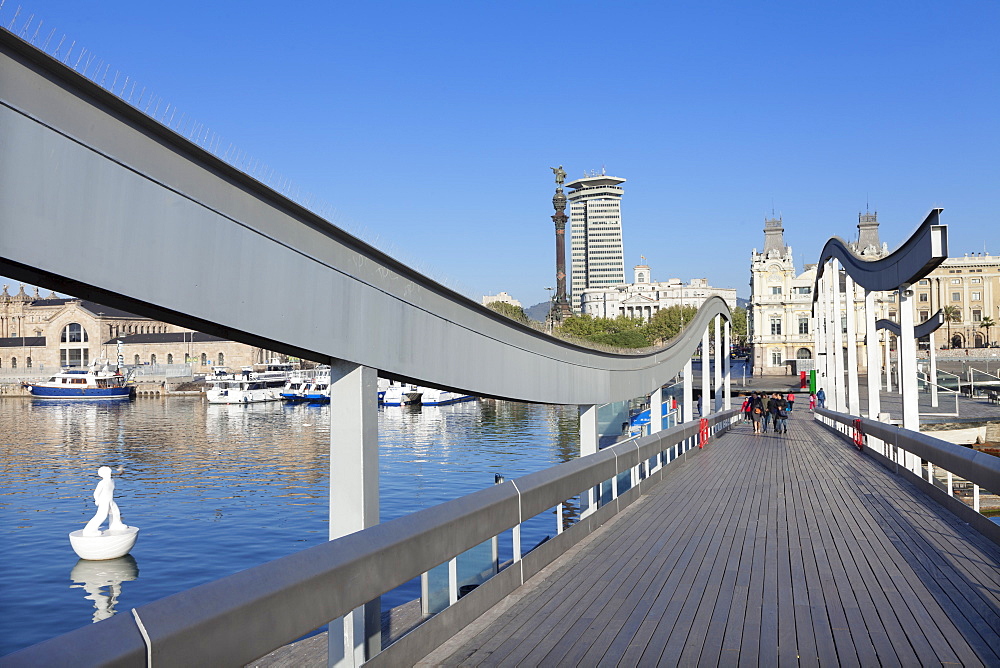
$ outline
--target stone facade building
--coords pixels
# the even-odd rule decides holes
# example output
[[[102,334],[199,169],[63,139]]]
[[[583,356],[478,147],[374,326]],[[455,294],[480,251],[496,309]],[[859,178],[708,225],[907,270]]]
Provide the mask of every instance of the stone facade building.
[[[945,324],[935,336],[935,344],[939,347],[962,348],[980,348],[996,345],[1000,335],[1000,326],[984,327],[983,322],[1000,322],[1000,256],[994,256],[987,253],[974,253],[959,257],[949,258],[914,286],[915,321],[920,323],[939,309],[951,307],[952,321]]]
[[[652,282],[650,266],[638,265],[633,269],[634,283],[621,284],[605,288],[593,288],[585,290],[582,295],[582,312],[594,317],[613,318],[621,316],[641,318],[648,321],[659,311],[674,306],[685,306],[700,307],[708,297],[717,295],[725,299],[731,310],[737,306],[737,292],[735,288],[716,288],[708,285],[707,278],[692,279],[688,285],[676,277],[662,282]]]
[[[23,373],[29,375],[70,366],[85,366],[104,359],[114,364],[118,354],[118,340],[121,344],[125,365],[191,364],[194,373],[209,372],[214,365],[235,369],[269,359],[271,354],[261,349],[157,321],[85,300],[58,297],[52,294],[45,298],[40,297],[36,288],[33,296],[26,295],[23,285],[18,293],[12,296],[5,285],[0,295],[0,375]]]
[[[816,277],[816,264],[805,265],[801,274],[795,271],[791,247],[785,245],[783,237],[783,222],[780,217],[766,220],[764,227],[765,241],[763,251],[753,250],[751,258],[751,295],[748,310],[750,341],[753,351],[754,375],[789,375],[814,368],[815,350],[814,320],[812,314],[813,287]],[[876,258],[887,254],[888,248],[879,241],[877,213],[859,214],[858,239],[850,244],[855,253],[863,257]],[[863,370],[867,359],[864,354],[864,290],[857,290],[854,299],[855,320],[857,332],[858,362]],[[879,316],[896,320],[894,296],[879,293],[876,298],[881,310]],[[842,329],[846,334],[846,313],[841,308]],[[846,283],[842,272],[841,289],[843,294]]]

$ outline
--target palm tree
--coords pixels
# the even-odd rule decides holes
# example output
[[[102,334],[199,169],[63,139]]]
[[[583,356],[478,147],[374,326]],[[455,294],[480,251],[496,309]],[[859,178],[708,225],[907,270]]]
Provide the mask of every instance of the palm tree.
[[[952,341],[950,329],[950,324],[953,322],[959,322],[961,319],[961,309],[955,305],[944,306],[942,310],[947,327],[948,335],[948,349],[952,349]]]
[[[989,316],[985,316],[980,322],[979,327],[986,330],[987,338],[986,345],[989,346],[990,334],[990,329],[997,323]]]

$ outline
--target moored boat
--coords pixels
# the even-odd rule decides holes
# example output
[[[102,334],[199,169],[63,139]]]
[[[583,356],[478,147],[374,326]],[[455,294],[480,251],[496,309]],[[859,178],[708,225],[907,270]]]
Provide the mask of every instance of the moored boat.
[[[445,405],[475,400],[476,396],[426,387],[419,387],[418,389],[421,393],[421,403],[424,405]]]
[[[328,403],[330,400],[330,386],[331,378],[327,375],[322,375],[316,377],[306,384],[302,391],[303,400],[312,403]]]
[[[383,404],[387,406],[401,406],[421,403],[421,393],[416,386],[391,384],[385,391],[382,400]]]
[[[134,397],[135,387],[128,382],[128,378],[117,370],[113,371],[107,366],[100,367],[98,362],[88,368],[66,368],[55,374],[46,381],[27,384],[30,394],[34,397],[49,399],[129,399]]]
[[[214,404],[241,404],[256,403],[280,400],[282,390],[289,378],[288,373],[283,371],[273,371],[255,372],[249,367],[243,367],[241,375],[216,375],[205,379],[209,386],[205,393],[208,402]]]

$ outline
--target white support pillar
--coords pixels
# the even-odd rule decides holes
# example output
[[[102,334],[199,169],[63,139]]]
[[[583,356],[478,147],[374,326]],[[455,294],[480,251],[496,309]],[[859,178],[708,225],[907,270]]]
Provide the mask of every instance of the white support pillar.
[[[816,391],[823,384],[825,375],[826,349],[825,305],[824,290],[825,276],[817,282],[817,292],[813,306],[813,332],[815,340],[815,351]]]
[[[714,367],[713,400],[713,412],[717,412],[721,410],[723,405],[722,388],[722,378],[723,372],[722,368],[723,360],[723,342],[721,334],[721,325],[722,317],[720,313],[714,319],[715,363]]]
[[[599,444],[598,423],[598,405],[584,405],[579,407],[580,453],[580,457],[598,453]],[[585,493],[581,493],[581,501],[585,506],[581,513],[581,517],[587,517],[596,510],[596,502],[595,489],[591,487]]]
[[[662,414],[663,394],[662,387],[658,387],[650,396],[650,421],[649,434],[657,433],[662,430]]]
[[[378,424],[377,377],[375,369],[332,358],[330,365],[330,447],[329,536],[331,540],[379,524]],[[376,600],[330,623],[328,638],[328,666],[360,666],[380,651],[381,635],[381,617],[380,602]]]
[[[865,336],[868,371],[867,381],[868,393],[868,419],[878,420],[881,409],[880,405],[881,373],[880,366],[881,354],[878,333],[876,329],[875,294],[871,291],[866,290],[865,297]]]
[[[724,333],[724,360],[723,364],[724,374],[724,401],[723,408],[727,410],[731,409],[732,405],[731,376],[731,322],[726,319]]]
[[[835,259],[831,262],[831,275],[832,287],[831,291],[832,305],[831,313],[834,329],[834,343],[833,348],[834,374],[832,391],[827,394],[833,398],[833,409],[840,412],[846,412],[845,379],[845,368],[843,351],[844,347],[844,340],[842,322],[842,295],[840,285],[840,274],[839,261]]]
[[[882,336],[884,337],[885,343],[885,392],[892,392],[892,335],[888,330],[884,330],[885,332]]]
[[[683,374],[684,378],[683,385],[682,408],[682,422],[689,422],[694,419],[693,394],[693,364],[690,358],[685,363]]]
[[[935,408],[939,407],[938,386],[938,380],[936,354],[935,332],[932,331],[929,335],[930,355],[930,364],[929,381],[931,384],[930,390],[931,396],[931,405]]]
[[[709,344],[709,330],[706,326],[702,339],[701,399],[701,411],[699,417],[703,417],[711,411],[711,399],[710,370],[711,358]]]
[[[856,291],[855,284],[851,276],[847,274],[845,296],[847,327],[847,358],[846,362],[847,368],[847,412],[855,416],[861,416],[861,407],[859,391],[858,363],[857,354]]]
[[[903,286],[898,292],[898,311],[900,319],[900,335],[897,345],[900,374],[899,378],[903,407],[903,428],[913,431],[920,431],[918,401],[916,353],[916,340],[914,334],[914,320],[912,300],[913,291],[907,286]],[[919,474],[920,459],[911,454],[910,470]]]
[[[823,279],[824,287],[824,308],[825,330],[824,344],[826,353],[825,360],[824,379],[820,386],[824,388],[827,408],[835,409],[836,395],[833,385],[835,378],[835,362],[834,358],[835,346],[835,338],[832,311],[833,307],[832,300],[833,278],[832,261],[826,265]]]

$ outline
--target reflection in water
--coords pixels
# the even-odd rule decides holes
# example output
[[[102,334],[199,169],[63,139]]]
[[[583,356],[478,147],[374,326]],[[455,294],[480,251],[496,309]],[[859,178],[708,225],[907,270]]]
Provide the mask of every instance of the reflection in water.
[[[83,588],[87,593],[86,599],[93,601],[94,606],[93,623],[113,616],[122,590],[121,582],[137,580],[139,572],[136,560],[131,554],[116,559],[96,561],[80,559],[71,571],[70,578],[74,583],[69,588]]]
[[[93,611],[82,614],[79,588],[85,589],[100,615],[134,607],[328,540],[330,451],[329,407],[265,403],[243,406],[209,405],[198,398],[173,397],[122,402],[0,400],[0,542],[5,560],[5,598],[18,601],[18,614],[0,615],[0,656],[89,623]],[[577,456],[577,408],[481,401],[444,406],[403,409],[396,407],[379,410],[380,515],[383,522],[491,486],[496,472],[510,480]],[[143,538],[131,552],[143,565],[141,578],[127,585],[80,576],[73,590],[66,586],[66,567],[74,555],[65,539],[67,532],[82,528],[93,515],[93,470],[104,465],[124,471],[115,477],[116,495],[127,498],[127,523],[143,527]],[[529,548],[556,531],[552,512],[522,527],[522,543]],[[420,593],[401,591],[383,602],[384,608],[413,599]],[[97,569],[116,562],[94,562]]]

